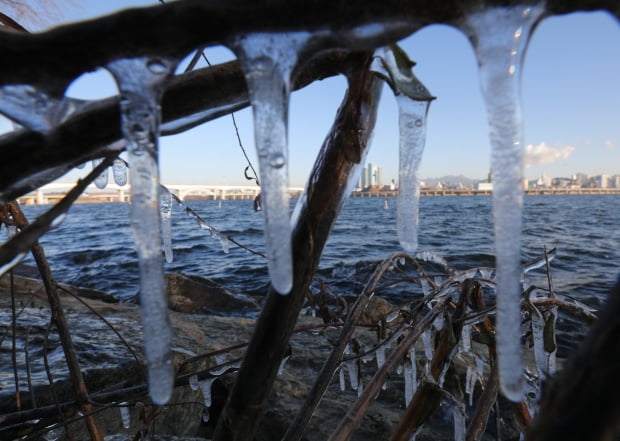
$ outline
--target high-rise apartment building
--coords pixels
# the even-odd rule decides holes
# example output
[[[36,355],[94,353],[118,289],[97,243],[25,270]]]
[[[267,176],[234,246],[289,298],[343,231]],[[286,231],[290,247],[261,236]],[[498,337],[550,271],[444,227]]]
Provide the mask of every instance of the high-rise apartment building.
[[[361,175],[359,187],[363,189],[367,189],[371,187],[383,187],[382,168],[370,163],[369,163],[363,170]]]

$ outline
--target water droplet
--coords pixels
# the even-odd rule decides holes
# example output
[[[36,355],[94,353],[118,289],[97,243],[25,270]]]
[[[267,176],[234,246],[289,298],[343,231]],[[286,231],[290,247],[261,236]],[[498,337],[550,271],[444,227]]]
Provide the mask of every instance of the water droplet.
[[[271,157],[270,165],[275,168],[279,168],[283,167],[286,163],[286,160],[283,154],[276,154]]]
[[[148,61],[147,66],[150,72],[157,75],[161,75],[164,74],[169,71],[169,69],[166,63],[161,60],[155,59]]]

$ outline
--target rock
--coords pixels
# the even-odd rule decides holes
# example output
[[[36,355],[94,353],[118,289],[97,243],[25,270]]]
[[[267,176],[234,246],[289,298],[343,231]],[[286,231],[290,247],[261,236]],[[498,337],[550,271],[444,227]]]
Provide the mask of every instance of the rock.
[[[108,325],[71,296],[63,294],[61,299],[87,387],[96,411],[96,418],[108,441],[132,439],[141,431],[166,439],[187,440],[197,438],[210,438],[233,383],[236,368],[253,333],[255,318],[234,315],[234,310],[219,306],[226,314],[210,315],[195,313],[201,308],[235,304],[256,307],[256,303],[231,297],[230,303],[208,303],[203,300],[205,290],[210,291],[207,295],[228,297],[227,291],[189,277],[173,275],[167,278],[180,295],[189,287],[191,304],[201,301],[203,306],[189,309],[194,313],[170,311],[170,321],[173,327],[173,361],[179,384],[175,389],[169,405],[158,407],[151,406],[146,392],[139,306],[130,303],[114,304],[85,298],[86,303],[106,320]],[[16,299],[20,309],[16,327],[18,367],[20,377],[22,410],[31,409],[30,393],[25,378],[24,346],[27,340],[37,407],[50,409],[48,414],[21,420],[11,428],[4,425],[5,417],[15,411],[15,391],[12,369],[10,297],[5,290],[5,277],[0,284],[0,335],[6,335],[0,351],[0,366],[5,366],[0,379],[0,438],[9,439],[39,431],[56,422],[57,414],[43,365],[42,347],[45,340],[56,393],[60,402],[72,402],[73,392],[59,340],[55,330],[46,337],[50,314],[43,289],[29,279],[18,278]],[[337,329],[326,328],[319,318],[300,316],[297,326],[300,330],[294,333],[290,342],[291,354],[276,380],[255,439],[259,441],[279,441],[306,398],[323,363],[330,353]],[[352,437],[353,441],[372,441],[388,438],[404,412],[404,384],[402,375],[393,373],[388,380],[386,389],[381,391]],[[348,376],[346,391],[341,391],[337,372],[305,432],[304,441],[323,441],[328,439],[357,397],[357,391],[352,390]],[[204,379],[223,363],[229,363],[228,371],[221,373],[211,386],[212,405],[206,409],[202,388],[191,388],[189,379],[199,373]],[[452,440],[451,414],[447,413],[435,424],[419,433],[417,440]],[[89,439],[84,423],[70,405],[65,413],[75,440]],[[362,348],[371,348],[377,341],[376,330],[361,326],[355,330],[355,340]],[[366,385],[377,368],[376,360],[360,364],[360,379]],[[373,322],[387,311],[387,301],[373,300],[376,310],[368,319]],[[129,427],[123,427],[120,407],[129,410]],[[138,356],[137,360],[109,325],[113,326]]]
[[[197,276],[186,276],[175,273],[170,274],[166,274],[166,279],[169,303],[169,308],[177,312],[192,313],[230,314],[234,312],[238,314],[243,311],[247,312],[252,311],[258,311],[259,306],[257,301],[248,296],[233,292],[222,286],[210,280]]]

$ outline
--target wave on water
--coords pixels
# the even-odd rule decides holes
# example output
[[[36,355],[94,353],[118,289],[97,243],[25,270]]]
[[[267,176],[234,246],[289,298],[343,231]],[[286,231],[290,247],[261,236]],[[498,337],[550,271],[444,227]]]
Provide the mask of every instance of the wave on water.
[[[522,254],[524,262],[540,256],[545,249],[557,248],[557,257],[552,264],[554,288],[585,301],[595,297],[600,304],[620,271],[620,230],[615,228],[620,199],[618,195],[588,196],[530,196],[525,198],[523,246]],[[64,222],[41,239],[56,277],[60,281],[109,292],[121,299],[131,298],[138,290],[138,269],[126,204],[111,203],[107,204],[82,204],[73,206]],[[353,294],[360,289],[375,264],[399,248],[395,232],[396,202],[390,200],[386,210],[383,198],[351,198],[345,203],[325,248],[318,272],[337,291],[341,290]],[[479,196],[468,197],[427,197],[421,199],[419,235],[420,250],[431,249],[445,256],[451,266],[459,270],[494,265],[491,198]],[[173,210],[172,236],[174,261],[164,266],[166,271],[197,275],[211,279],[237,290],[253,294],[264,293],[268,282],[265,259],[232,244],[228,254],[223,251],[220,243],[199,226],[176,205]],[[262,214],[252,211],[252,201],[229,200],[219,206],[217,201],[192,201],[191,207],[214,227],[250,249],[263,253]],[[25,206],[24,211],[32,219],[46,208],[39,206]],[[546,274],[542,274],[534,281],[541,284],[546,283]],[[400,298],[402,293],[386,293]]]

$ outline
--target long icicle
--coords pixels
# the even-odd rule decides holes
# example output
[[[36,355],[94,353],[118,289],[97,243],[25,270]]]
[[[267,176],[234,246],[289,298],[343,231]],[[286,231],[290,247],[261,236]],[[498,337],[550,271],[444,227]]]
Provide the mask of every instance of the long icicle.
[[[427,89],[412,72],[412,68],[415,64],[399,46],[393,45],[386,49],[380,58],[381,64],[374,63],[373,69],[388,82],[394,93],[399,111],[399,189],[397,203],[397,233],[400,244],[407,253],[413,253],[417,250],[418,244],[419,179],[418,172],[426,140],[426,123],[430,103],[434,98]]]
[[[522,124],[520,97],[520,77],[522,64],[531,33],[543,15],[544,7],[523,5],[499,8],[491,8],[467,15],[462,28],[473,44],[479,64],[481,87],[486,105],[490,128],[492,180],[493,184],[493,209],[497,275],[497,345],[500,385],[505,396],[513,402],[521,399],[524,387],[523,364],[521,353],[520,299],[522,289],[520,281],[520,253],[522,221],[523,189],[522,179],[523,169]]]
[[[250,34],[237,38],[231,45],[238,57],[246,78],[254,115],[255,140],[259,163],[261,187],[261,202],[264,219],[264,233],[268,258],[268,268],[273,288],[280,294],[288,294],[292,287],[293,273],[291,242],[291,226],[289,212],[288,177],[288,105],[290,89],[290,78],[300,51],[308,41],[309,34],[300,32],[287,34]]]
[[[172,332],[167,311],[166,287],[164,282],[162,254],[162,239],[160,223],[159,193],[158,141],[160,118],[160,102],[165,82],[173,71],[175,63],[168,59],[137,58],[116,60],[106,66],[117,82],[121,95],[122,130],[127,141],[128,157],[131,168],[130,178],[131,192],[131,225],[139,257],[140,275],[140,300],[143,324],[145,353],[148,364],[148,380],[151,399],[156,404],[165,404],[171,396],[174,380],[174,372],[170,348]]]

